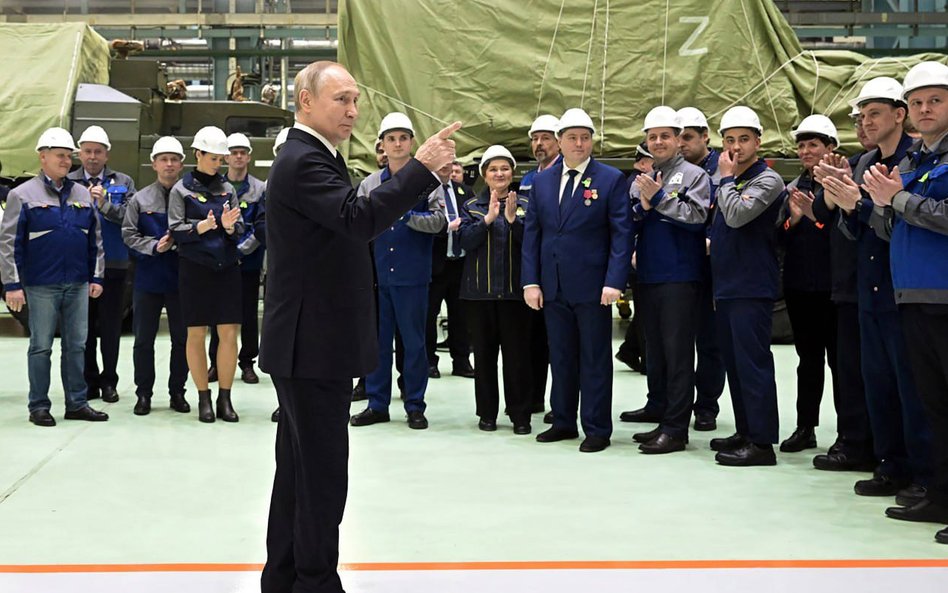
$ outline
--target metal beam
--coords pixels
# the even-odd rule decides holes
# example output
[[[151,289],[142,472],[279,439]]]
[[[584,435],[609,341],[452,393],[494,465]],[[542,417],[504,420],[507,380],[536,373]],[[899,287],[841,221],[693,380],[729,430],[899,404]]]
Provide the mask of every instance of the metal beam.
[[[838,26],[842,27],[865,26],[885,25],[942,26],[948,25],[948,13],[940,12],[905,13],[870,12],[834,13],[830,12],[798,13],[792,12],[784,15],[790,25],[794,27],[805,26]]]
[[[231,27],[235,28],[258,27],[281,27],[285,28],[308,27],[336,27],[338,23],[338,15],[321,13],[266,13],[262,14],[246,13],[189,13],[185,14],[64,14],[48,15],[32,14],[0,15],[0,23],[46,23],[83,22],[96,27],[129,28],[213,27]]]
[[[312,58],[335,59],[338,50],[329,48],[303,49],[283,49],[279,48],[267,49],[255,49],[210,49],[206,50],[196,49],[170,50],[148,50],[135,54],[134,57],[152,57],[170,60],[177,58],[242,58],[265,57]]]

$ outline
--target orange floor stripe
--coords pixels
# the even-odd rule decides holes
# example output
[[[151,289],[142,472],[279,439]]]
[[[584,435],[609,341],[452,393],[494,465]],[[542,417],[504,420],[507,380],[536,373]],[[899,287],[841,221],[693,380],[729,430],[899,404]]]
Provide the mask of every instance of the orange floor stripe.
[[[870,559],[866,560],[700,560],[638,561],[536,561],[482,562],[446,562],[352,563],[339,565],[341,570],[356,571],[447,571],[532,570],[686,570],[741,569],[773,569],[777,568],[810,569],[899,568],[948,568],[948,559]],[[244,564],[173,563],[169,564],[74,564],[36,565],[0,565],[0,573],[42,574],[47,573],[118,573],[141,572],[251,572],[260,571],[264,565],[250,563]]]

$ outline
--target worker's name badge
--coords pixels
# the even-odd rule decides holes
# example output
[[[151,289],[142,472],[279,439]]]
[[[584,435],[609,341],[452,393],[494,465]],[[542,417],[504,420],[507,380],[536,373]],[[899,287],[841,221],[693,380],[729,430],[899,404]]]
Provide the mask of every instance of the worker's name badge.
[[[667,183],[670,185],[678,185],[682,184],[683,180],[683,173],[679,171],[675,173],[672,177]]]

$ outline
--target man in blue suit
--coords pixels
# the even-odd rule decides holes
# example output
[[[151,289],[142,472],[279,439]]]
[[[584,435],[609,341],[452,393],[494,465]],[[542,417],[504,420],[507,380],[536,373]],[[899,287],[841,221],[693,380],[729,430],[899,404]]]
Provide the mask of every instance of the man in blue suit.
[[[526,304],[536,310],[543,309],[547,326],[552,374],[551,404],[553,412],[553,427],[537,436],[538,442],[554,442],[578,437],[576,426],[577,407],[586,437],[579,449],[584,452],[598,452],[609,446],[612,429],[611,412],[612,397],[611,306],[619,297],[630,271],[631,223],[624,176],[616,169],[600,163],[591,158],[595,128],[589,115],[581,109],[569,109],[561,119],[557,134],[563,160],[535,176],[525,223],[521,276]]]

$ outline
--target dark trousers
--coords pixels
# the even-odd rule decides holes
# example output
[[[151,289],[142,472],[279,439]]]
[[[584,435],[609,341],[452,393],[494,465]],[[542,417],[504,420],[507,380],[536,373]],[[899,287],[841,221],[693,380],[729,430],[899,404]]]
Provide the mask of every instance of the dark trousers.
[[[664,401],[665,410],[661,424],[661,431],[677,438],[684,438],[687,434],[694,400],[695,380],[695,344],[698,283],[666,283],[662,284],[639,284],[638,289],[643,307],[647,313],[644,317],[648,363],[647,376],[649,399]]]
[[[546,401],[546,391],[550,359],[546,324],[543,312],[533,310],[528,307],[526,314],[530,320],[529,327],[529,363],[531,370],[530,374],[529,399],[532,408],[543,409]]]
[[[544,302],[544,311],[548,336],[552,378],[551,405],[554,416],[553,427],[568,430],[576,430],[577,407],[583,429],[587,436],[610,438],[612,431],[611,407],[612,401],[611,309],[598,303],[572,303],[559,299]]]
[[[910,359],[899,313],[895,311],[876,313],[862,310],[860,314],[862,368],[869,416],[873,434],[875,455],[881,463],[876,472],[898,478],[909,478],[922,485],[927,485],[932,475],[931,448],[932,436],[922,402],[917,392],[912,372],[912,363]]]
[[[522,301],[502,300],[471,300],[464,302],[471,321],[475,373],[476,416],[488,420],[497,420],[499,405],[498,372],[497,363],[499,350],[503,356],[503,381],[506,412],[514,424],[525,424],[530,422],[531,393],[530,338],[530,310]]]
[[[716,301],[719,340],[727,371],[727,379],[735,416],[737,432],[757,444],[773,444],[778,442],[779,426],[774,361],[770,346],[772,327],[773,301],[769,299],[735,299]]]
[[[784,291],[788,315],[794,338],[794,346],[799,359],[797,370],[797,426],[807,428],[818,426],[820,406],[823,393],[826,363],[828,362],[832,376],[834,401],[838,410],[839,387],[837,373],[837,335],[836,308],[830,297],[830,292],[810,292],[788,290]]]
[[[631,358],[646,360],[646,338],[644,328],[642,321],[644,314],[642,311],[642,305],[640,297],[639,285],[635,281],[635,277],[633,273],[630,278],[630,285],[632,293],[632,306],[633,314],[627,327],[623,342],[620,344],[619,351]]]
[[[156,379],[155,360],[155,342],[159,327],[162,308],[166,310],[171,344],[168,385],[168,394],[183,394],[186,390],[185,386],[188,374],[186,355],[187,329],[182,319],[180,299],[178,293],[153,293],[135,290],[133,294],[133,320],[134,342],[133,350],[134,378],[136,386],[136,395],[151,397]]]
[[[838,382],[837,415],[837,442],[847,454],[863,456],[872,454],[872,434],[870,429],[865,390],[861,369],[860,342],[858,307],[855,303],[837,303],[837,372]]]
[[[392,380],[392,348],[396,327],[401,336],[404,350],[405,411],[425,411],[424,397],[428,380],[428,369],[424,337],[427,308],[427,285],[413,286],[378,286],[379,318],[378,334],[379,344],[379,366],[366,377],[366,391],[369,401],[369,407],[377,411],[387,411],[391,402]]]
[[[106,268],[102,293],[97,299],[90,299],[88,320],[89,328],[86,339],[84,377],[89,389],[98,389],[104,386],[116,387],[118,383],[117,367],[122,326],[124,285],[126,269]],[[97,338],[102,356],[102,371],[98,366],[98,357]]]
[[[259,328],[258,309],[260,278],[260,271],[253,271],[247,272],[241,271],[241,320],[240,341],[241,345],[238,355],[238,367],[244,369],[252,367],[259,354]],[[216,366],[219,338],[216,327],[210,327],[209,357],[211,366]]]
[[[442,272],[433,275],[428,291],[428,308],[426,326],[426,351],[429,366],[437,366],[439,358],[436,353],[437,337],[437,319],[441,309],[442,300],[446,303],[449,327],[447,340],[451,357],[455,366],[469,361],[471,346],[464,307],[467,303],[460,300],[459,295],[464,264],[464,259],[446,259]]]
[[[934,460],[934,474],[928,489],[927,497],[938,504],[948,507],[948,305],[913,304],[900,306],[900,310],[913,373],[920,398],[924,404],[932,434],[932,448]]]
[[[695,396],[694,411],[695,415],[707,415],[715,418],[719,413],[719,400],[725,387],[726,370],[721,350],[718,343],[712,285],[711,280],[700,282],[698,293],[697,312],[697,332],[695,342],[697,354],[697,365],[695,371]]]
[[[276,439],[276,468],[271,499],[267,536],[267,560],[261,579],[261,593],[341,593],[343,589],[337,572],[339,527],[343,516],[347,493],[348,435],[347,431],[352,384],[349,378],[319,380],[272,377],[281,410]]]

